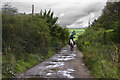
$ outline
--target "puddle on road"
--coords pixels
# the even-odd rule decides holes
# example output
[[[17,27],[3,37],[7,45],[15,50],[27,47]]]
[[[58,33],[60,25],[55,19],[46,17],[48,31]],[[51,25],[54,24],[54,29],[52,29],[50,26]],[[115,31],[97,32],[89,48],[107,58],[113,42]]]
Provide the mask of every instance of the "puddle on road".
[[[86,65],[84,63],[81,65]]]
[[[47,73],[46,75],[48,76],[55,75],[55,73]]]
[[[46,68],[50,68],[54,70],[57,66],[58,67],[62,66],[66,63],[64,62],[70,60],[75,59],[76,54],[74,54],[75,52],[71,54],[67,54],[63,55],[65,54],[59,55],[58,55],[52,58],[52,62],[50,62],[48,63],[53,65],[51,65],[50,65]],[[64,77],[69,78],[73,78],[75,77],[71,76],[71,73],[76,70],[71,69],[63,70],[59,70],[58,68],[58,70],[51,72],[46,73],[46,76],[49,76],[47,77],[51,76],[60,75],[58,76],[62,75]],[[56,64],[54,65],[52,64]]]
[[[39,74],[40,75],[47,77],[56,76],[54,75],[58,76],[62,75],[64,77],[69,78],[73,78],[75,77],[71,76],[71,73],[76,70],[70,69],[64,70],[60,70],[64,67],[65,63],[65,61],[66,61],[70,60],[75,59],[76,54],[74,54],[75,52],[70,53],[72,54],[63,54],[65,53],[61,54],[58,54],[50,58],[50,60],[43,63],[43,66],[40,67],[36,70],[40,71]],[[62,50],[64,52],[68,50]]]
[[[69,50],[64,49],[60,51],[62,52],[60,53],[65,53]]]
[[[50,68],[48,69],[53,68],[60,67],[64,65],[64,62],[48,62],[53,65],[44,66],[46,67],[46,69]]]
[[[63,62],[45,62],[43,66],[41,66],[36,70],[45,70],[55,68],[64,66],[66,64]]]
[[[74,77],[70,75],[73,71],[76,71],[72,69],[68,69],[66,70],[60,70],[59,69],[58,74],[60,74],[68,78],[74,78]]]
[[[58,56],[53,58],[54,60],[59,61],[66,61],[70,60],[75,59],[75,56],[77,55],[73,54],[69,54],[68,56],[64,55],[66,56],[62,55],[64,56]]]
[[[76,58],[73,57],[66,57],[62,58],[55,58],[56,60],[61,61],[66,61],[71,60]]]
[[[56,75],[61,77],[64,78],[73,78],[75,77],[71,76],[71,73],[76,70],[71,69],[68,69],[66,70],[58,70],[56,73],[52,72],[47,73],[46,76],[50,77],[51,76],[56,76]]]

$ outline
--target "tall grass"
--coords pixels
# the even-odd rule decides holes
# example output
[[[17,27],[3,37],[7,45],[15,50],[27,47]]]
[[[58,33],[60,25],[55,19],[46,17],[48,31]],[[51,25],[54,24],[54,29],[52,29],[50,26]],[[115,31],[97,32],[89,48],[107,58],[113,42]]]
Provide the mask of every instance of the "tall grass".
[[[86,65],[90,71],[90,73],[93,77],[98,78],[117,78],[119,77],[118,72],[119,74],[118,69],[118,52],[116,52],[116,48],[117,46],[115,47],[113,43],[110,39],[111,39],[109,35],[113,33],[112,32],[104,34],[104,32],[105,32],[107,31],[101,28],[97,28],[91,27],[92,28],[88,28],[83,35],[80,35],[77,41],[77,43],[78,49],[82,51],[83,53],[84,58],[83,56],[83,58]]]

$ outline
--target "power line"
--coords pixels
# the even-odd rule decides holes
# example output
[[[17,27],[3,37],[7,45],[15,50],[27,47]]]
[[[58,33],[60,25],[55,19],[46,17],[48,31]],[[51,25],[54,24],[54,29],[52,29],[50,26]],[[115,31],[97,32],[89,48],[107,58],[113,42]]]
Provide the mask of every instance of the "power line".
[[[25,5],[27,7],[32,5],[27,4],[23,4],[26,2],[16,2],[13,0],[12,0],[9,2],[6,3],[10,3],[18,5],[23,5],[21,6]]]
[[[9,4],[13,7],[14,7],[18,8],[17,7],[28,8],[26,9],[31,8],[31,4],[30,6],[24,5],[13,3],[7,3]],[[5,2],[3,5],[6,4]]]
[[[26,8],[31,7],[31,5],[27,6],[29,5],[24,5],[20,4],[12,3],[13,5],[25,7],[25,8],[28,7]]]
[[[15,5],[13,7],[20,9],[31,9],[31,7],[27,7]]]
[[[28,4],[23,4],[26,2],[22,3],[24,2],[14,2],[16,3],[29,6],[32,6]]]

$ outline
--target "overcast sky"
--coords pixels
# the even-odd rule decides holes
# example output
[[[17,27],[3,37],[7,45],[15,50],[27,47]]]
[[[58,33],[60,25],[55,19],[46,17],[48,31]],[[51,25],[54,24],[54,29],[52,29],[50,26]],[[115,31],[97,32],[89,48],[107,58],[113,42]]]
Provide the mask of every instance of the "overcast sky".
[[[54,10],[55,17],[56,15],[59,19],[58,20],[58,24],[62,25],[60,26],[65,26],[65,25],[69,28],[80,28],[87,27],[88,25],[88,20],[93,21],[93,20],[98,18],[98,16],[100,16],[102,10],[106,4],[106,1],[108,0],[2,0],[2,4],[6,2],[10,2],[13,6],[17,8],[19,12],[31,13],[31,5],[33,4],[35,7],[35,13],[39,13],[41,9],[43,10],[48,9],[46,10],[51,9],[53,12]]]

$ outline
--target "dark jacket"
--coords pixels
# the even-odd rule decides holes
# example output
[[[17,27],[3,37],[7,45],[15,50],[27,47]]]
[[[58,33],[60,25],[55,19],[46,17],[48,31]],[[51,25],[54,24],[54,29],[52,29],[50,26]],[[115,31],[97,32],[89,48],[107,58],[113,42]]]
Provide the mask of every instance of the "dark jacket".
[[[74,40],[72,39],[76,38],[72,35],[70,37],[70,39]]]
[[[75,46],[75,42],[73,39],[76,38],[72,35],[71,34],[70,39],[72,39],[73,41]],[[70,42],[69,43],[70,45]]]

